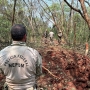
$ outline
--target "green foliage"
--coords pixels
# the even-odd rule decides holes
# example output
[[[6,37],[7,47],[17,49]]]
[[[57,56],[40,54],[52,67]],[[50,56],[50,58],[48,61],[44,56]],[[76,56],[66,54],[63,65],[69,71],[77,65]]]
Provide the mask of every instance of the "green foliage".
[[[60,10],[60,6],[59,3],[55,3],[53,4],[49,7],[51,11],[59,11]]]
[[[73,19],[73,28],[70,29],[68,35],[68,41],[70,41],[71,45],[74,41],[75,40],[76,40],[76,44],[82,44],[87,41],[89,35],[88,31],[89,33],[89,30],[87,24],[78,13],[75,13]],[[75,25],[76,22],[76,27]],[[74,36],[75,34],[75,38]]]
[[[10,33],[10,21],[9,21],[1,16],[0,17],[0,38],[2,42],[2,40],[5,41],[9,41],[10,35],[9,31]],[[6,36],[7,36],[7,37],[6,38]]]
[[[32,37],[35,38],[35,39],[38,43],[39,41],[42,37],[43,34],[46,29],[49,31],[51,30],[55,33],[55,37],[57,40],[57,33],[58,31],[56,27],[54,25],[53,28],[48,27],[48,22],[51,22],[48,20],[52,20],[53,22],[53,18],[51,14],[52,12],[54,16],[54,18],[59,27],[61,28],[61,24],[63,28],[63,33],[65,36],[68,42],[70,42],[70,44],[72,44],[74,40],[74,29],[76,30],[75,35],[76,33],[76,43],[82,43],[86,41],[89,35],[88,31],[89,33],[88,27],[86,23],[79,14],[74,12],[74,15],[72,20],[73,20],[72,24],[76,23],[76,27],[74,27],[74,24],[72,28],[70,25],[70,19],[69,15],[70,13],[70,9],[65,3],[63,6],[63,12],[62,9],[59,3],[51,3],[53,4],[47,7],[43,5],[43,10],[40,6],[39,8],[38,15],[37,13],[38,7],[37,9],[35,5],[34,8],[34,9],[32,8],[31,10],[31,2],[28,0],[28,4],[26,5],[23,1],[24,0],[17,0],[17,3],[15,8],[16,10],[15,15],[15,19],[14,23],[21,23],[25,25],[28,31],[28,42],[30,42],[30,38]],[[0,40],[5,41],[6,41],[10,40],[10,32],[9,34],[10,30],[12,21],[12,17],[13,11],[14,0],[0,0]],[[89,14],[90,12],[90,8],[88,7],[87,8]],[[63,21],[62,20],[62,13],[64,14],[63,19]],[[33,4],[34,6],[35,4],[35,3]],[[63,23],[63,25],[62,25],[62,21]],[[37,6],[39,6],[38,4]],[[28,5],[28,8],[27,6]]]

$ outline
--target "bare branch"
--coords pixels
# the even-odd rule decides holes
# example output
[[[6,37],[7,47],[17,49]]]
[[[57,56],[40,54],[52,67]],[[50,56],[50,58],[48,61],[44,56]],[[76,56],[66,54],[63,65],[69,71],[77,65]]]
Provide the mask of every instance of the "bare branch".
[[[39,3],[42,8],[46,14],[50,16],[49,13],[47,13],[43,6],[40,4],[39,0],[38,1]],[[52,13],[47,4],[42,0],[48,8],[48,9],[51,13],[52,15]],[[50,19],[45,16],[49,21],[53,23]]]
[[[23,0],[23,1],[28,8],[29,8],[26,2],[24,1],[26,0]]]
[[[84,1],[89,5],[90,7],[90,3],[88,1]]]
[[[42,66],[42,68],[48,72],[49,74],[58,79],[62,79],[61,78],[55,75],[46,68],[47,67]]]
[[[66,1],[68,0],[64,0],[70,8],[79,13],[80,13],[80,14],[83,18],[84,19],[85,19],[83,15],[83,14],[80,9],[75,8]]]
[[[52,16],[52,18],[54,22],[53,21],[54,24],[57,28],[59,31],[59,26],[58,28],[57,23],[56,21],[53,13],[50,9],[49,7],[44,0],[41,0],[47,7]],[[46,11],[41,4],[40,4],[44,11],[50,16],[49,13],[46,12]],[[39,4],[41,2],[38,0]],[[49,19],[48,18],[48,20],[49,20]]]

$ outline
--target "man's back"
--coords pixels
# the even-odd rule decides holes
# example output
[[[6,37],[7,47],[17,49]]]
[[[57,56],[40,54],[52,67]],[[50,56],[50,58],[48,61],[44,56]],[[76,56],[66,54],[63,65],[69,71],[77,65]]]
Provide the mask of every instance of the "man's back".
[[[0,64],[3,70],[5,75],[6,75],[6,82],[10,88],[14,88],[16,90],[23,88],[26,88],[24,89],[31,87],[33,87],[36,82],[35,83],[36,68],[37,61],[38,59],[37,60],[38,57],[41,58],[38,53],[35,49],[30,48],[23,44],[19,44],[15,45],[11,44],[13,45],[7,47],[1,51],[0,56]]]
[[[12,44],[9,46],[0,51],[0,67],[2,70],[4,74],[5,76],[6,74],[6,79],[5,86],[8,87],[8,90],[30,90],[28,89],[33,90],[35,87],[36,81],[36,77],[40,75],[42,72],[42,60],[41,56],[38,51],[32,48],[26,46],[27,35],[27,31],[24,25],[20,24],[16,24],[12,26],[11,31]],[[6,90],[6,88],[3,89]]]
[[[49,34],[50,37],[52,38],[54,34],[55,33],[51,31]]]

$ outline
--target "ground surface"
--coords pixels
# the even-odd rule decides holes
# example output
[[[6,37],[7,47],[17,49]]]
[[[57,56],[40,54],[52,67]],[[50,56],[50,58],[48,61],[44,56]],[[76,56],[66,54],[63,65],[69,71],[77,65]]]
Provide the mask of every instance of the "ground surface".
[[[83,55],[79,53],[75,52],[71,50],[65,49],[60,46],[45,46],[45,47],[38,49],[42,56],[43,60],[43,73],[39,79],[38,80],[38,87],[43,89],[46,90],[90,90],[90,58]],[[0,75],[1,79],[0,77],[0,86],[1,88],[4,82],[4,79],[1,80],[2,77],[3,79],[2,75]]]
[[[45,88],[43,89],[47,88],[47,90],[90,90],[90,58],[83,55],[79,53],[75,52],[71,50],[65,49],[59,46],[50,46],[46,47],[42,48],[44,49],[40,49],[40,53],[42,54],[43,60],[43,74],[38,81],[38,85],[40,85],[40,87]]]

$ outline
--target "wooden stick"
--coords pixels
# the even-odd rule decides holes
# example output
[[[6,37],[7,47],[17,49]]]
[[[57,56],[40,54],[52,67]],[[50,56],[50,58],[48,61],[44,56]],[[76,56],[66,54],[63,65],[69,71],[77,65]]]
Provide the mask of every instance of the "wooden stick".
[[[61,79],[61,78],[55,75],[46,68],[43,66],[41,67],[45,70],[51,75],[56,78]]]

